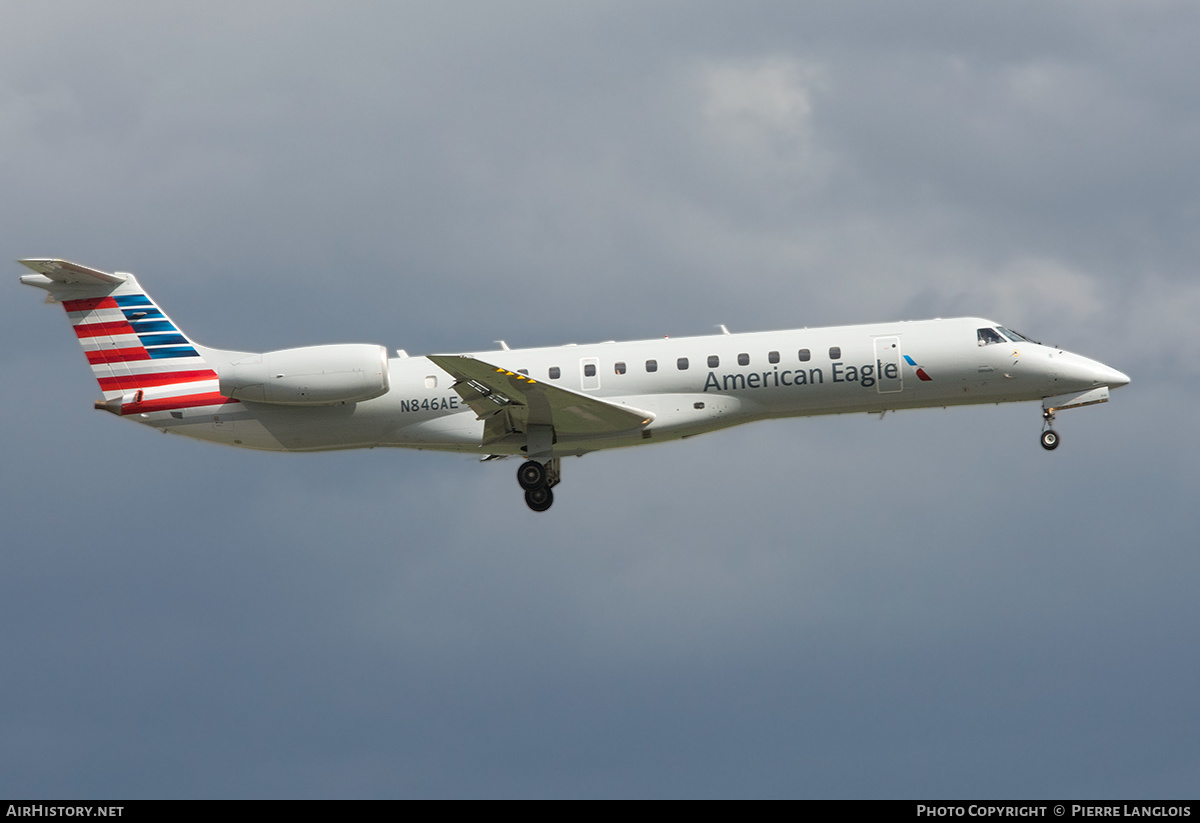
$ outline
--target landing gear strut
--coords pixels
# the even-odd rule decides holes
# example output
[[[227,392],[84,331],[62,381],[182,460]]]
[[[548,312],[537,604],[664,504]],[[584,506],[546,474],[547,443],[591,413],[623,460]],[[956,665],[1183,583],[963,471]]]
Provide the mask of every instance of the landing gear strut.
[[[518,484],[525,490],[525,501],[529,508],[536,512],[544,512],[552,506],[554,497],[551,488],[560,481],[560,462],[558,458],[554,458],[544,464],[536,460],[528,460],[518,468],[517,475]]]
[[[1048,409],[1043,410],[1044,428],[1040,437],[1040,441],[1043,448],[1047,450],[1053,450],[1058,447],[1060,440],[1059,435],[1051,428],[1054,418],[1053,410]]]

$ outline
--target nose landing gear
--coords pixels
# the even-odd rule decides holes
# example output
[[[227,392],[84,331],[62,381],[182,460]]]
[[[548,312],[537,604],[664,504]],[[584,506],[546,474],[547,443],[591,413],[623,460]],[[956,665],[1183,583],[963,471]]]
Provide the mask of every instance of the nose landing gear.
[[[1054,419],[1054,415],[1052,411],[1045,408],[1043,412],[1044,424],[1043,430],[1040,437],[1040,441],[1043,448],[1049,451],[1056,449],[1058,447],[1060,440],[1059,434],[1051,428]]]
[[[525,500],[528,507],[535,512],[544,512],[552,506],[554,497],[551,488],[560,482],[560,462],[558,458],[553,458],[544,464],[536,460],[528,460],[518,468],[517,475],[518,484],[525,490]]]

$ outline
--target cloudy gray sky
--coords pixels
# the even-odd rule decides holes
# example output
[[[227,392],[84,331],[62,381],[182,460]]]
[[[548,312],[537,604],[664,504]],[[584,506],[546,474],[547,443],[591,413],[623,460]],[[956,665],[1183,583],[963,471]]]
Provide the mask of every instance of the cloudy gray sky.
[[[0,5],[0,232],[8,257],[53,256],[135,274],[175,319],[204,344],[258,351],[324,342],[375,342],[414,353],[693,334],[978,313],[1110,364],[1133,377],[1108,405],[1062,414],[1058,452],[1039,449],[1037,404],[771,422],[680,443],[568,460],[554,509],[541,517],[525,509],[509,465],[413,451],[273,456],[165,437],[90,410],[98,391],[59,310],[11,276],[0,304],[5,332],[2,490],[0,795],[44,797],[447,796],[1196,797],[1200,779],[1197,559],[1200,193],[1200,7],[1188,2],[660,3],[250,3],[8,2]]]

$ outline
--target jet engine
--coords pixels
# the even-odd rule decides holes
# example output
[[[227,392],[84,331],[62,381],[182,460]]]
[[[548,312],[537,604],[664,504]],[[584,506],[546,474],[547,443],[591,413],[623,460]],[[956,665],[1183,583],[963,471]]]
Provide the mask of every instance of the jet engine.
[[[248,401],[288,405],[330,405],[368,400],[382,395],[389,390],[388,356],[385,347],[369,344],[340,344],[290,349],[251,355],[219,368],[219,391],[222,396]]]

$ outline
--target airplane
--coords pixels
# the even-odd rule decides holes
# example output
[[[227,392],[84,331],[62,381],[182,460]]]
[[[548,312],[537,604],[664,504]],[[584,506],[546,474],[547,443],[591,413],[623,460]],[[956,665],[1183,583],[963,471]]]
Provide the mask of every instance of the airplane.
[[[758,420],[820,415],[1042,400],[1042,448],[1056,450],[1061,439],[1052,425],[1058,411],[1107,402],[1110,390],[1128,384],[1128,376],[1097,361],[1034,341],[993,321],[972,317],[763,332],[713,335],[524,349],[499,350],[411,357],[373,344],[322,345],[261,353],[219,350],[200,346],[171,321],[130,273],[108,273],[59,259],[18,260],[31,270],[20,282],[48,291],[46,302],[62,304],[104,396],[94,407],[163,431],[234,446],[271,451],[303,451],[395,447],[471,453],[484,460],[523,456],[516,475],[529,509],[539,513],[551,508],[564,457],[600,450],[676,440]]]

